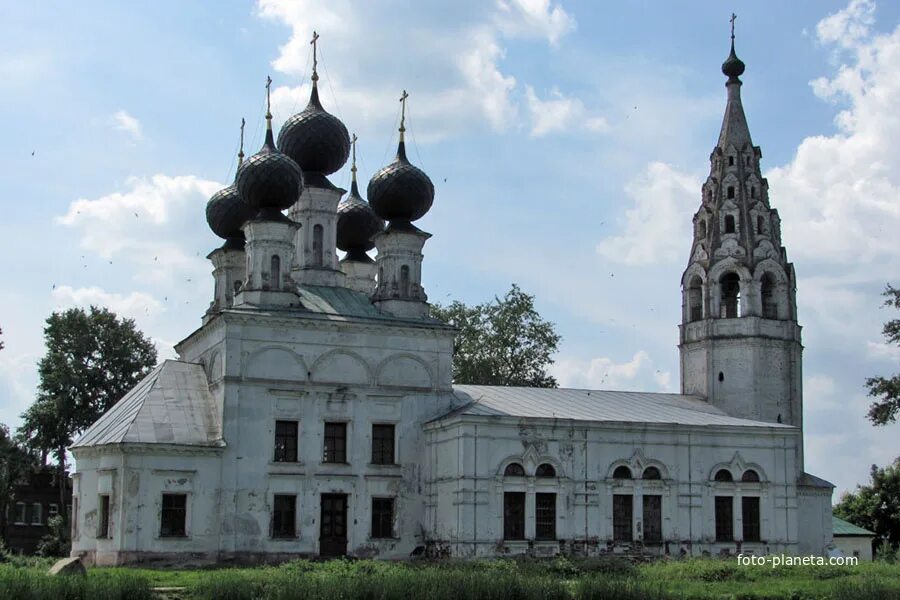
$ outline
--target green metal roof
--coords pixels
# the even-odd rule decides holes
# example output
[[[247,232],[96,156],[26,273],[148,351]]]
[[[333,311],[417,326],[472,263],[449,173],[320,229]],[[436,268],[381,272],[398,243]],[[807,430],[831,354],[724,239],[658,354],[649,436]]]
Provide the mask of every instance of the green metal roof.
[[[874,533],[865,529],[843,520],[833,515],[833,534],[836,536],[874,536]]]

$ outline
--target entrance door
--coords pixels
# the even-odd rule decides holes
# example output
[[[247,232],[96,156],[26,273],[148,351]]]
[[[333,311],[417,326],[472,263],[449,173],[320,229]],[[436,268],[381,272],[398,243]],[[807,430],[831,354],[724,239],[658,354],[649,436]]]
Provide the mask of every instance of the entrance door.
[[[320,546],[320,556],[327,557],[337,557],[346,555],[347,547],[347,494],[321,494]]]

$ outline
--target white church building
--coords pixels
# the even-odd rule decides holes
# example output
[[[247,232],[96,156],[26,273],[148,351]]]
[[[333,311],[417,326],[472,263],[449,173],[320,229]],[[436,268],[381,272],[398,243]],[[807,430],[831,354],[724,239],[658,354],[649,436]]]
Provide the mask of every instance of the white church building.
[[[285,122],[275,142],[270,112],[263,149],[240,163],[234,184],[215,194],[207,206],[207,222],[226,243],[211,252],[215,297],[200,326],[176,346],[179,359],[164,361],[72,445],[75,463],[71,553],[97,565],[155,562],[275,561],[296,557],[337,556],[369,557],[648,554],[668,555],[823,554],[832,541],[831,484],[804,471],[800,333],[795,302],[796,275],[781,243],[779,219],[760,169],[761,150],[752,143],[740,97],[744,65],[732,51],[721,70],[728,77],[725,116],[695,216],[688,265],[682,278],[683,315],[680,327],[681,394],[454,385],[451,378],[455,329],[431,317],[421,277],[424,246],[430,235],[412,224],[430,209],[435,189],[426,174],[406,160],[403,118],[396,160],[373,175],[364,201],[357,186],[355,160],[350,195],[327,180],[347,162],[352,146],[346,127],[319,103],[315,66],[309,106]]]

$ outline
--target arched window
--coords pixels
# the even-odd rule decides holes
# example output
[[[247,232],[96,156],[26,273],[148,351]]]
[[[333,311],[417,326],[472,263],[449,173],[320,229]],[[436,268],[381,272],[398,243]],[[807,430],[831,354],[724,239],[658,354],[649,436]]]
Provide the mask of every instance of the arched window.
[[[518,463],[510,463],[505,469],[504,476],[515,477],[524,477],[525,473],[524,469],[522,465]]]
[[[545,463],[538,466],[534,475],[539,478],[552,478],[556,477],[556,472],[554,467],[547,463]]]
[[[708,202],[711,202],[712,200],[713,195],[712,190],[707,190],[707,192],[706,197]]]
[[[406,298],[410,296],[410,270],[408,265],[401,265],[400,275],[401,297]]]
[[[745,164],[749,166],[751,163],[751,157],[749,156],[747,156],[745,160]]]
[[[270,263],[270,273],[271,281],[270,285],[271,289],[276,290],[280,289],[281,274],[280,273],[280,257],[277,255],[272,255]]]
[[[736,228],[735,225],[735,217],[732,215],[726,215],[724,219],[725,229],[725,233],[735,233]]]
[[[736,318],[740,316],[740,280],[738,275],[732,272],[724,275],[720,281],[721,294],[720,313],[720,318]]]
[[[645,469],[643,473],[643,479],[648,480],[661,480],[661,474],[658,468],[654,466],[650,466]]]
[[[734,156],[729,156],[728,158],[728,162],[729,166],[734,166],[735,162]]]
[[[763,234],[764,232],[764,220],[763,216],[757,216],[757,233],[759,234]]]
[[[721,469],[715,473],[714,480],[718,482],[733,482],[733,477],[730,471],[726,469]]]
[[[632,475],[631,471],[628,467],[623,465],[616,468],[613,473],[613,479],[632,479]]]
[[[775,284],[774,277],[769,273],[765,273],[761,280],[762,317],[769,319],[778,319],[778,305],[775,292]]]
[[[751,186],[751,198],[754,199],[756,198],[756,188],[755,186]]]
[[[741,480],[743,482],[759,482],[760,478],[758,474],[755,470],[749,469],[743,473]]]
[[[705,220],[700,220],[697,224],[697,235],[698,239],[703,240],[707,237],[707,225]]]
[[[323,249],[324,241],[323,239],[324,235],[324,230],[322,225],[318,224],[313,227],[313,241],[312,245],[313,257],[313,262],[314,266],[320,267],[324,265],[324,247]]]
[[[689,282],[688,293],[689,317],[690,321],[697,321],[703,319],[702,300],[702,280],[698,275],[694,275]]]
[[[734,186],[728,186],[727,189],[727,198],[730,199],[734,199],[735,195],[735,190]]]

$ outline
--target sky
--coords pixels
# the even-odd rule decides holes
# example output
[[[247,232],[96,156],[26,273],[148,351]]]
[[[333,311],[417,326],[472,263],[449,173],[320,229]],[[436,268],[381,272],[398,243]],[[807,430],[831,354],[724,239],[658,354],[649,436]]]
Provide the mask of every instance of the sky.
[[[782,216],[784,243],[798,274],[799,322],[803,326],[806,469],[837,484],[836,495],[868,480],[870,464],[884,465],[900,454],[900,424],[875,429],[867,420],[866,376],[896,373],[900,350],[884,344],[880,326],[897,314],[880,307],[886,283],[900,284],[900,111],[900,4],[867,0],[600,2],[584,0],[462,0],[452,2],[265,0],[225,3],[93,1],[86,3],[6,3],[0,29],[1,206],[0,299],[0,421],[14,427],[35,394],[44,320],[55,310],[96,303],[130,318],[157,344],[161,358],[176,356],[171,346],[197,328],[214,290],[207,253],[221,243],[206,226],[204,208],[209,196],[234,179],[240,118],[247,118],[247,153],[263,143],[266,76],[272,75],[275,127],[307,103],[313,29],[319,31],[321,101],[358,136],[361,181],[392,160],[402,89],[408,90],[409,155],[436,183],[435,206],[417,225],[434,235],[424,249],[423,282],[432,302],[483,302],[519,283],[563,337],[551,370],[562,386],[677,392],[681,274],[690,255],[691,224],[725,107],[725,78],[719,69],[728,52],[730,13],[736,11],[736,50],[747,66],[742,95],[754,142],[760,146],[772,204]],[[349,189],[349,164],[332,181]]]

